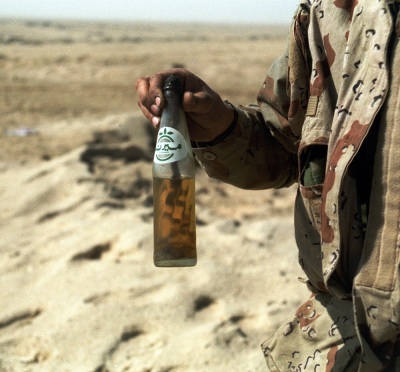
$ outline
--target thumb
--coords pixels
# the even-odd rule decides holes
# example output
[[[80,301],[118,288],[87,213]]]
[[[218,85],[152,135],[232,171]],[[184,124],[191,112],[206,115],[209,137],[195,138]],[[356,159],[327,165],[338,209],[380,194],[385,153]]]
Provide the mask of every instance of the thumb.
[[[186,91],[183,96],[183,107],[184,111],[189,113],[204,114],[208,113],[212,109],[213,103],[210,95],[205,92],[199,92],[195,93]]]

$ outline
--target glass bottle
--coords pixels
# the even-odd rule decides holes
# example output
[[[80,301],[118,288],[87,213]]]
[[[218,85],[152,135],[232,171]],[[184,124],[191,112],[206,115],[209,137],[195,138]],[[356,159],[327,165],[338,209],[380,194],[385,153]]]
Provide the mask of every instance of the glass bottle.
[[[165,106],[163,110],[156,145],[153,164],[153,189],[154,211],[154,265],[160,267],[172,267],[195,266],[197,261],[196,240],[195,194],[195,165],[189,137],[185,115],[181,105],[182,97],[182,86],[180,80],[177,76],[172,75],[167,78],[163,89],[165,100]]]

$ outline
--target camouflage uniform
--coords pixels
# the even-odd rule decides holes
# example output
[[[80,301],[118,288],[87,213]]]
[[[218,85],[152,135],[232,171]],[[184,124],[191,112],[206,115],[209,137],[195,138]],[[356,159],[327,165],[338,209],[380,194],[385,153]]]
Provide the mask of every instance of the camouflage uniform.
[[[324,370],[329,371],[358,371],[400,370],[400,289],[399,255],[400,247],[400,129],[398,125],[400,110],[399,84],[400,76],[400,21],[396,23],[399,4],[394,0],[316,0],[301,2],[295,14],[289,37],[286,53],[272,65],[257,98],[257,104],[236,108],[238,116],[227,135],[215,144],[204,144],[194,149],[197,159],[210,176],[243,188],[254,189],[285,187],[297,182],[299,186],[295,209],[295,227],[300,263],[307,277],[306,281],[312,293],[311,298],[300,307],[292,319],[280,328],[272,338],[262,344],[270,371]]]

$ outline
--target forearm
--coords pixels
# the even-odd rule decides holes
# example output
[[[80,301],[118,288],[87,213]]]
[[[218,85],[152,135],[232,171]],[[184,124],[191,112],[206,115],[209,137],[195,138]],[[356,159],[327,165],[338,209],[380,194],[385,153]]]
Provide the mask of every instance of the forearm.
[[[209,176],[244,189],[256,189],[277,188],[291,185],[296,179],[297,168],[295,155],[287,151],[272,135],[270,131],[266,126],[264,119],[259,109],[247,107],[237,107],[237,123],[229,134],[218,143],[210,146],[193,149],[197,159]]]

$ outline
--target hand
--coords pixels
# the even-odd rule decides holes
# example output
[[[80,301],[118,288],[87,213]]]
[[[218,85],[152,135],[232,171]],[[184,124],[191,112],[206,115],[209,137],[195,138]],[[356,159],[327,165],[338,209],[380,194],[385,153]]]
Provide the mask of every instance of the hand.
[[[232,121],[234,116],[233,109],[222,100],[220,96],[198,77],[185,69],[171,69],[159,73],[151,77],[143,77],[138,79],[136,83],[136,89],[139,99],[138,104],[145,117],[157,128],[160,122],[160,118],[165,102],[162,88],[167,77],[172,74],[178,76],[181,80],[184,92],[182,103],[183,109],[186,113],[188,127],[191,140],[208,142],[213,140],[221,134],[228,128]]]

